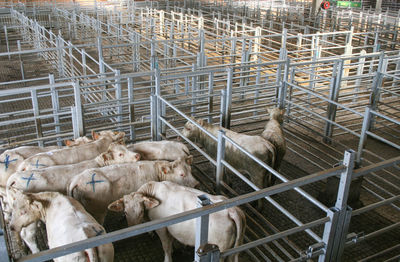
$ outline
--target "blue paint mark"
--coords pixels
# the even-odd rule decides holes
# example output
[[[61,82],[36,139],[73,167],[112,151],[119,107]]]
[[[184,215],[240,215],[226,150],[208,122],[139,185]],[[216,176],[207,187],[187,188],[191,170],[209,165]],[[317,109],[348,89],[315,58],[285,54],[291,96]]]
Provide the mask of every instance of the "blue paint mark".
[[[99,236],[103,234],[104,232],[104,231],[102,228],[100,231],[96,230],[96,228],[92,226],[93,231],[96,233],[96,236]]]
[[[92,174],[92,178],[91,181],[90,181],[85,184],[92,184],[92,187],[94,193],[95,191],[95,184],[97,183],[106,182],[103,180],[94,180],[94,178],[96,174],[94,174],[96,173]]]
[[[7,154],[6,153],[4,161],[0,161],[0,163],[4,164],[5,166],[5,170],[6,172],[8,168],[10,163],[18,160],[16,159],[18,158],[10,160],[10,156]]]
[[[33,166],[38,169],[40,166],[43,167],[47,167],[47,165],[41,164],[39,164],[39,159],[38,159],[35,164],[31,164],[31,166]]]
[[[38,180],[34,178],[33,177],[34,173],[30,173],[32,174],[28,177],[21,177],[21,179],[26,180],[27,180],[26,188],[28,188],[30,183],[30,181],[34,180]]]

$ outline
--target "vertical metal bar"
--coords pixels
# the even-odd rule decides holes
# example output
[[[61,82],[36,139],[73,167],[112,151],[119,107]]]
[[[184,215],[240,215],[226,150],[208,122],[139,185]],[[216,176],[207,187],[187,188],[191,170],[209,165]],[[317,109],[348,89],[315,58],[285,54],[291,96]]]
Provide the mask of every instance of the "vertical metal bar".
[[[24,69],[23,60],[22,62],[21,54],[19,54],[20,65],[22,80],[25,80]],[[17,41],[18,51],[21,51],[21,45],[20,40]]]
[[[339,210],[338,222],[336,231],[335,238],[332,243],[333,244],[331,256],[331,261],[341,261],[341,256],[343,251],[351,216],[351,209],[349,210],[347,207],[347,203],[348,197],[350,191],[350,187],[352,180],[352,175],[354,167],[354,163],[355,153],[353,150],[346,150],[344,155],[343,164],[347,168],[341,173],[341,177],[339,183],[338,191],[337,200],[335,204],[335,208]],[[345,216],[350,211],[350,218]]]
[[[284,76],[283,81],[280,82],[279,89],[278,102],[278,106],[280,109],[284,109],[285,107],[285,102],[287,91],[287,86],[289,71],[290,64],[290,60],[288,57],[285,62],[284,71]]]
[[[36,89],[32,89],[31,92],[32,106],[33,112],[35,119],[35,125],[37,134],[37,138],[42,138],[43,136],[41,123],[41,119],[39,117],[40,113],[39,110],[39,106]],[[43,146],[43,140],[38,141],[38,143],[39,146]]]
[[[227,85],[226,94],[225,113],[225,123],[224,127],[228,129],[230,129],[231,119],[231,110],[232,106],[231,103],[232,99],[233,79],[233,67],[232,69],[231,67],[227,69]]]
[[[79,81],[76,81],[73,85],[74,90],[74,94],[76,115],[76,120],[78,135],[79,133],[78,137],[83,136],[84,136],[85,132],[84,128],[84,124],[83,111],[81,99],[81,93]]]
[[[197,76],[193,75],[195,76],[192,76],[192,93],[191,110],[191,117],[194,117],[197,107],[196,108],[197,100],[197,93],[198,89]],[[197,68],[196,64],[193,64],[192,67],[192,72],[195,72]]]
[[[382,86],[383,76],[383,72],[384,56],[384,52],[381,52],[380,59],[379,57],[379,62],[376,74],[375,75],[372,86],[372,90],[370,98],[370,103],[371,109],[376,111],[378,106],[380,93],[380,87]],[[372,114],[370,121],[369,129],[372,129],[374,126],[374,122],[375,118]]]
[[[151,120],[151,133],[152,139],[153,141],[157,141],[157,116],[156,95],[151,95],[150,98],[150,102]]]
[[[97,38],[97,47],[98,51],[99,65],[99,70],[100,74],[104,74],[105,73],[105,69],[103,57],[102,40],[101,36],[100,36],[98,37]]]
[[[209,218],[209,214],[196,218],[196,228],[195,249],[195,260],[196,262],[200,262],[200,258],[197,252],[199,250],[200,246],[202,246],[208,242],[208,236]],[[203,194],[205,195],[202,195],[198,196],[198,200],[197,207],[201,207],[206,206],[211,204],[211,202],[207,195]]]
[[[116,83],[115,98],[116,96],[118,106],[117,107],[117,112],[118,116],[117,117],[118,125],[121,126],[122,124],[123,119],[122,115],[123,111],[122,104],[122,91],[120,74],[120,70],[116,70],[115,76],[116,78]]]
[[[8,53],[9,53],[10,51],[9,46],[8,35],[7,31],[7,27],[8,26],[4,25],[4,31],[5,35],[6,47]],[[8,54],[8,58],[10,61],[10,55]]]
[[[225,131],[223,130],[219,130],[218,133],[217,155],[217,157],[216,162],[217,160],[216,169],[216,191],[218,195],[220,192],[221,186],[220,184],[223,179],[224,175],[224,167],[221,161],[224,159],[225,155],[225,137],[224,139]]]
[[[334,239],[337,226],[338,218],[338,210],[334,208],[331,208],[327,213],[327,215],[330,219],[330,221],[325,224],[323,234],[322,240],[323,240],[325,247],[325,252],[319,256],[318,261],[319,262],[326,262],[330,261],[330,258],[332,250],[333,245],[332,243]]]
[[[58,135],[60,135],[61,131],[59,116],[58,114],[59,112],[60,107],[59,106],[59,99],[58,92],[54,86],[53,86],[55,83],[54,75],[53,74],[49,74],[49,82],[51,86],[50,85],[51,93],[52,105],[54,118],[55,132]],[[58,146],[62,146],[62,141],[60,137],[57,137],[57,144]]]
[[[163,128],[162,125],[164,125],[159,118],[161,115],[161,104],[159,99],[158,99],[161,95],[161,81],[160,70],[158,69],[156,69],[155,78],[155,95],[156,117],[155,119],[157,124],[156,125],[156,141],[160,141],[161,139],[161,133]]]
[[[226,110],[225,112],[226,104],[226,90],[224,89],[222,89],[221,92],[220,110],[220,126],[225,127],[226,117]]]
[[[367,106],[365,109],[365,110],[361,132],[358,148],[356,160],[357,165],[360,166],[361,164],[361,160],[362,152],[367,135],[366,132],[369,128],[371,116],[371,108]]]
[[[134,98],[134,82],[132,77],[129,77],[128,80],[128,96],[129,102],[128,100],[129,106],[129,115],[130,121],[131,123],[135,122],[135,117]],[[131,141],[134,142],[135,142],[136,138],[135,129],[133,124],[130,124],[130,133]]]
[[[214,83],[214,73],[211,72],[209,75],[209,82],[208,99],[208,115],[209,113],[208,119],[208,123],[212,124],[213,123],[213,119],[212,115],[213,111],[213,101]]]
[[[87,75],[87,71],[86,58],[86,53],[84,49],[81,50],[82,54],[82,67],[83,75],[85,76]]]

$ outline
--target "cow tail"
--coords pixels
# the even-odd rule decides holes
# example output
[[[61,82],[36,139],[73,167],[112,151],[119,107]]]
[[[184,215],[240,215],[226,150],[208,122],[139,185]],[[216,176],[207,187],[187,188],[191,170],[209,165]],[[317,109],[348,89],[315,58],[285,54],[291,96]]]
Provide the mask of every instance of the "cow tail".
[[[240,246],[243,242],[246,226],[246,220],[244,212],[238,207],[236,207],[228,209],[228,213],[230,217],[234,222],[236,226],[236,237],[234,245],[234,247],[236,247]],[[232,261],[236,262],[240,261],[238,259],[239,254],[238,253],[231,256],[228,261]]]

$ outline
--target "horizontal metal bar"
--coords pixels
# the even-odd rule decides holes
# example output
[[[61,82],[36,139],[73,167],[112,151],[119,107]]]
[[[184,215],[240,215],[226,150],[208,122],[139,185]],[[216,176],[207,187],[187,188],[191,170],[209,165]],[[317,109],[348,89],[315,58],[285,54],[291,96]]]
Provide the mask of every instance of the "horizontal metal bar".
[[[357,169],[354,170],[353,174],[353,178],[357,178],[357,177],[365,175],[373,172],[378,171],[387,167],[400,164],[400,157],[396,157],[391,159],[385,160],[381,162]]]
[[[398,195],[393,197],[392,197],[388,199],[363,207],[352,211],[352,216],[356,216],[365,212],[367,212],[376,208],[386,205],[391,204],[391,203],[400,199],[400,195]]]

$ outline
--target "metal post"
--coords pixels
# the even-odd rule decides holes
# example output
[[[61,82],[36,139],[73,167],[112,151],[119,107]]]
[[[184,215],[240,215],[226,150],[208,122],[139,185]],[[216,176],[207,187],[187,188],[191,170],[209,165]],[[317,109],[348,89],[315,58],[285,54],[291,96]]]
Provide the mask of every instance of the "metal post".
[[[53,86],[55,83],[54,75],[53,74],[49,74],[49,82],[51,86],[50,87],[51,91],[51,95],[53,111],[54,118],[55,132],[58,135],[60,135],[61,131],[59,117],[59,115],[58,115],[60,107],[59,106],[59,101],[58,92],[54,86]],[[62,146],[62,141],[60,137],[57,137],[57,144],[58,146]]]
[[[134,98],[134,82],[132,77],[129,77],[128,80],[128,90],[129,116],[131,124],[130,125],[130,133],[131,141],[134,142],[136,138],[134,125],[131,123],[135,122],[135,117]]]
[[[231,67],[227,69],[227,84],[226,93],[225,112],[225,123],[224,127],[228,129],[230,129],[231,119],[231,110],[232,106],[231,104],[232,98],[233,78],[233,67],[232,69]]]
[[[155,120],[157,124],[156,125],[156,141],[160,141],[161,139],[161,134],[162,130],[166,127],[163,127],[164,123],[163,124],[159,118],[160,117],[162,113],[160,100],[158,99],[161,95],[161,81],[160,70],[158,69],[156,69],[155,78],[155,93],[156,97],[155,98],[155,103],[156,109],[155,107],[156,112],[156,116]]]
[[[116,70],[115,76],[116,78],[116,84],[115,97],[117,100],[118,107],[117,108],[117,112],[118,116],[117,117],[118,125],[121,126],[122,124],[123,119],[122,114],[123,114],[122,101],[122,91],[120,74],[120,70]]]
[[[221,161],[224,159],[225,155],[225,137],[224,139],[225,131],[223,130],[219,130],[218,133],[217,155],[216,174],[216,191],[219,195],[221,187],[221,185],[220,184],[223,179],[224,175],[224,167]]]
[[[330,87],[331,85],[329,99],[333,101],[337,101],[338,99],[340,88],[342,74],[343,68],[343,60],[340,60],[337,66],[337,63],[334,64],[332,75],[333,76],[331,80]],[[333,127],[332,123],[327,121],[325,125],[325,135],[323,139],[324,143],[330,143],[333,131]],[[335,121],[336,115],[337,106],[335,104],[329,103],[327,109],[327,118],[331,121]]]
[[[384,52],[381,52],[381,53],[378,66],[377,71],[373,80],[371,96],[370,97],[370,103],[371,109],[376,111],[378,106],[380,93],[380,87],[382,86],[383,76],[383,72],[384,56]],[[370,122],[369,129],[374,127],[374,116],[371,116]]]
[[[371,109],[370,107],[366,107],[365,110],[361,132],[358,148],[356,160],[356,162],[358,166],[361,165],[361,160],[362,152],[367,135],[366,132],[368,131],[370,123],[371,123],[370,118],[371,120]]]
[[[83,136],[84,136],[85,133],[84,128],[83,111],[81,99],[81,93],[79,81],[76,81],[73,85],[74,91],[75,107],[76,119],[77,131],[78,137]],[[77,138],[76,135],[75,138]]]
[[[5,35],[6,47],[8,53],[9,53],[10,51],[9,46],[8,35],[7,31],[7,27],[8,26],[4,25],[4,31]],[[10,61],[10,55],[8,54],[8,58]]]
[[[36,88],[31,91],[31,96],[32,102],[33,112],[35,119],[35,123],[37,135],[37,138],[42,138],[43,136],[41,123],[41,119],[39,117],[40,113],[39,110],[39,106],[38,101]],[[39,146],[43,146],[43,140],[38,141],[38,143]]]
[[[208,236],[209,218],[209,214],[196,218],[196,228],[195,249],[195,261],[198,262],[202,262],[206,260],[201,259],[198,253],[201,246],[205,245],[208,241]],[[201,207],[206,206],[211,204],[211,202],[207,195],[203,194],[203,195],[198,196],[198,200],[197,207]]]
[[[224,89],[221,90],[220,113],[220,126],[225,127],[226,117],[226,110],[225,112],[226,104],[226,90]]]
[[[20,65],[22,80],[25,80],[24,69],[23,60],[22,62],[21,54],[19,54]],[[21,45],[20,40],[17,41],[18,51],[21,51]]]
[[[212,124],[213,122],[213,115],[212,117],[213,109],[213,100],[214,82],[214,73],[210,73],[209,76],[209,88],[208,93],[209,91],[208,98],[208,115],[209,113],[208,119],[208,123]]]
[[[339,254],[339,250],[344,247],[340,241],[344,241],[349,225],[350,219],[347,215],[349,214],[349,210],[347,206],[347,201],[350,189],[351,180],[354,167],[354,162],[355,152],[352,150],[346,150],[344,157],[343,164],[347,168],[340,174],[340,179],[336,204],[328,213],[328,215],[331,219],[331,221],[326,223],[323,236],[323,241],[325,245],[325,250],[324,254],[320,255],[318,262],[333,261],[340,261],[341,254]]]
[[[100,74],[104,74],[105,72],[105,68],[103,58],[102,41],[101,35],[100,37],[97,37],[97,46],[98,52],[99,66],[99,70]]]
[[[290,63],[290,59],[288,58],[285,63],[284,72],[284,78],[282,82],[280,83],[279,88],[278,101],[278,105],[280,109],[284,109],[285,107],[285,102],[287,91],[287,84],[289,72]]]

